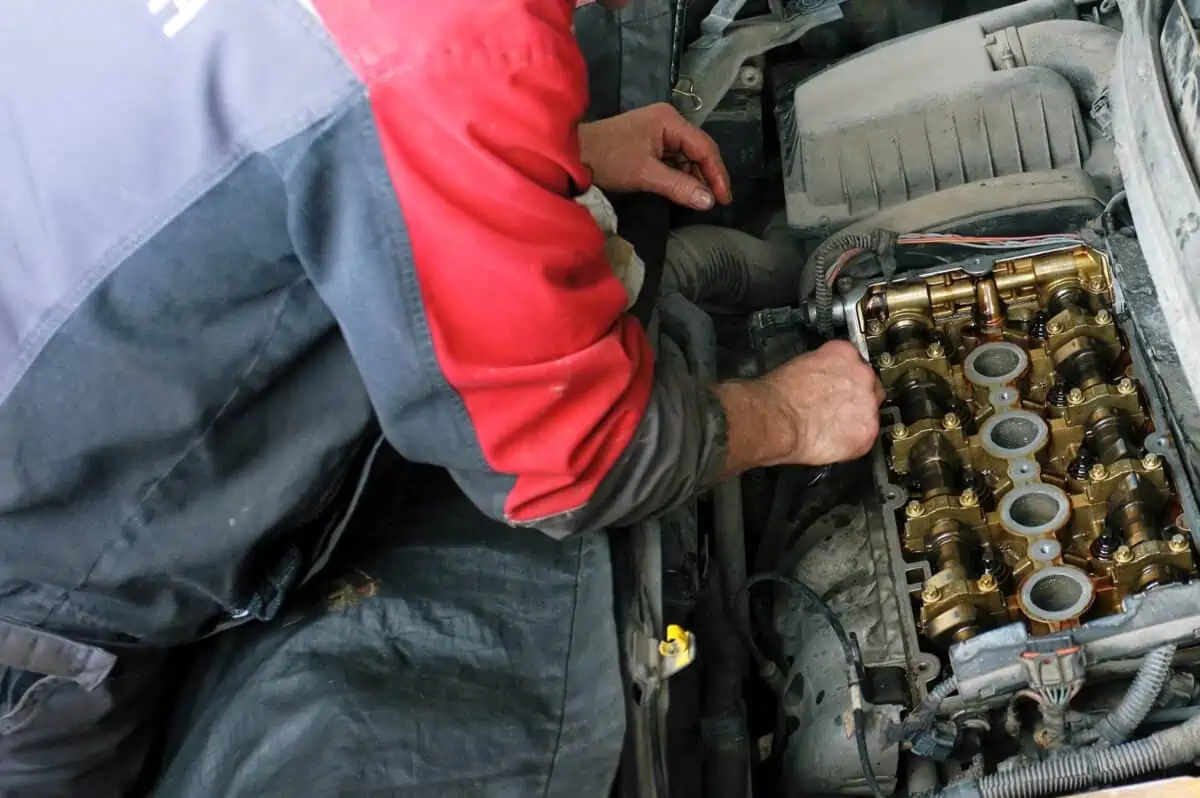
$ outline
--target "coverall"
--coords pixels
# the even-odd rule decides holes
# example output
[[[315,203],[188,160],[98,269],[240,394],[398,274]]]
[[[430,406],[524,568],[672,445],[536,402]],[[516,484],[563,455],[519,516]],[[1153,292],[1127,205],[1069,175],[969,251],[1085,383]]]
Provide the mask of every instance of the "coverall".
[[[495,529],[497,558],[513,547],[557,573],[607,555],[601,529],[634,521],[679,502],[716,479],[725,455],[721,405],[683,373],[656,371],[644,330],[624,309],[627,295],[604,259],[604,236],[576,198],[592,180],[580,159],[576,130],[587,103],[585,67],[571,33],[571,0],[403,0],[158,0],[118,3],[18,0],[6,4],[0,31],[0,373],[0,794],[117,796],[131,784],[154,728],[149,715],[171,680],[164,651],[252,621],[266,621],[328,562],[383,446],[448,473],[454,482],[410,494],[437,507],[449,491],[466,496],[497,525],[460,533],[469,539]],[[505,656],[506,641],[482,634],[472,657]],[[461,650],[429,667],[468,668],[470,657]],[[597,594],[587,616],[602,625],[606,599]],[[611,629],[601,627],[599,647],[615,661]],[[393,771],[380,776],[374,790],[404,786]],[[570,742],[572,715],[562,710],[558,737]],[[442,787],[417,785],[415,794],[454,795]],[[566,550],[541,535],[578,537]],[[611,776],[607,760],[592,783]]]

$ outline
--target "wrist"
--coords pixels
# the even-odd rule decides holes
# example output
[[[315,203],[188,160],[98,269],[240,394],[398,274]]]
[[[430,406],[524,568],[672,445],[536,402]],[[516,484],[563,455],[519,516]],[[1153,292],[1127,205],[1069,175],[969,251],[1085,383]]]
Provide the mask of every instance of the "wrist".
[[[750,469],[794,462],[801,437],[795,415],[784,397],[766,379],[749,381],[733,381],[720,384],[713,389],[725,412],[727,423],[728,452],[722,476],[731,477]]]

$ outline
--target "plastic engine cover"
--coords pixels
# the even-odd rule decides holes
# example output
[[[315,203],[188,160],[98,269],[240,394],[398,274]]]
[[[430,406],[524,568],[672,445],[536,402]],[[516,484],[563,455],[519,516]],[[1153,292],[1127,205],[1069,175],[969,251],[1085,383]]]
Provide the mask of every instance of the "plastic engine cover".
[[[783,119],[787,216],[790,227],[820,237],[877,211],[955,186],[991,178],[1068,167],[1081,168],[1091,153],[1076,93],[1065,77],[1041,66],[994,70],[981,29],[958,23],[866,52],[810,79],[795,88],[793,109]]]

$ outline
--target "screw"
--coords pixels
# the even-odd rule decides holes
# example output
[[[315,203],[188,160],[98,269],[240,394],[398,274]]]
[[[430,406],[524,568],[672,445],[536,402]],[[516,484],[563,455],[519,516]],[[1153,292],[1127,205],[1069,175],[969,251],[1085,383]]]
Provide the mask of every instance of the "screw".
[[[1182,534],[1176,534],[1171,537],[1168,545],[1171,551],[1177,553],[1182,553],[1188,551],[1190,547],[1187,537]]]
[[[942,420],[943,427],[947,430],[953,430],[957,429],[962,425],[957,414],[952,412],[945,415]]]
[[[1161,467],[1161,458],[1155,452],[1148,452],[1142,457],[1141,462],[1142,466],[1147,470],[1156,470]]]
[[[937,586],[927,584],[924,588],[922,594],[923,600],[927,603],[932,603],[937,601],[941,598],[942,592]]]
[[[1069,405],[1078,405],[1084,403],[1084,393],[1079,387],[1070,389],[1067,395],[1067,401]]]
[[[1064,326],[1062,322],[1056,321],[1052,321],[1047,324],[1047,332],[1051,335],[1058,335],[1064,331]]]
[[[974,490],[970,488],[967,488],[960,494],[959,499],[960,506],[970,508],[978,505],[978,497]]]
[[[1095,315],[1095,323],[1101,326],[1106,326],[1112,322],[1112,318],[1110,312],[1105,309],[1099,309]]]
[[[1089,476],[1092,481],[1103,481],[1108,475],[1108,471],[1104,464],[1100,463],[1095,463],[1089,470]]]
[[[1133,380],[1128,377],[1123,377],[1118,381],[1117,388],[1119,393],[1123,395],[1130,395],[1136,392],[1136,388]]]
[[[892,428],[891,433],[894,440],[902,440],[908,437],[909,432],[906,426],[902,423],[896,423]]]
[[[993,575],[989,574],[984,574],[977,580],[977,586],[980,591],[985,592],[989,592],[994,591],[997,587],[997,583]]]
[[[905,508],[905,513],[908,518],[913,519],[921,517],[925,511],[922,503],[917,500],[913,500],[908,502]]]
[[[738,78],[742,86],[748,88],[753,88],[758,86],[762,81],[762,73],[757,67],[746,65],[739,70]]]
[[[944,348],[940,342],[932,342],[927,348],[926,353],[929,358],[936,359],[943,357],[945,353]]]
[[[1118,547],[1114,555],[1114,558],[1117,563],[1123,564],[1127,564],[1133,561],[1134,557],[1132,549],[1127,545],[1123,545]]]
[[[1088,284],[1089,289],[1094,292],[1100,292],[1104,290],[1106,286],[1105,278],[1098,276],[1089,279]]]
[[[894,358],[890,352],[885,352],[879,356],[878,361],[879,366],[883,368],[888,368],[894,364]]]
[[[884,325],[879,319],[871,319],[866,326],[866,331],[869,335],[876,336],[882,334],[884,330]]]

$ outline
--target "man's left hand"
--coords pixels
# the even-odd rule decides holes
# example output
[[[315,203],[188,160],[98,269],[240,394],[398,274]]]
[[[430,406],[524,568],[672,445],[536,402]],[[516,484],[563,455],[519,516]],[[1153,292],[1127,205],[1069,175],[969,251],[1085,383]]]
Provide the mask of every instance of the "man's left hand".
[[[716,202],[728,205],[732,200],[729,176],[714,140],[685,119],[670,104],[660,103],[596,122],[581,125],[579,131],[583,163],[592,170],[594,183],[603,190],[613,192],[649,192],[663,196],[681,205],[698,210],[710,210]]]

